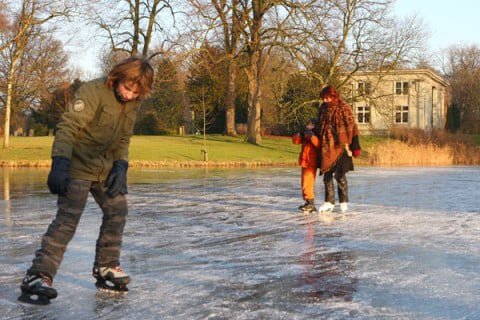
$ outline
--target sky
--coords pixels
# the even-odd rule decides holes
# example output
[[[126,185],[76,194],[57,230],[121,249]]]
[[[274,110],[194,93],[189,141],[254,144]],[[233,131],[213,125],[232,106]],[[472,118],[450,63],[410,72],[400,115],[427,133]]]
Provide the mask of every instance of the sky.
[[[480,11],[480,2],[477,0],[446,0],[442,1],[434,0],[396,0],[394,8],[394,12],[398,17],[410,16],[415,14],[423,20],[430,34],[430,38],[428,43],[431,53],[438,53],[451,45],[464,44],[469,45],[476,44],[480,45],[480,18],[478,14]],[[71,46],[68,49],[71,58],[70,64],[82,72],[85,79],[91,78],[98,75],[98,71],[97,58],[100,46],[95,43],[99,39],[95,40],[87,34],[93,30],[84,31],[85,42],[79,45]]]
[[[396,0],[395,13],[399,16],[408,16],[415,14],[422,18],[430,33],[429,48],[433,51],[439,51],[452,45],[461,44],[465,44],[469,45],[476,44],[480,45],[480,18],[478,14],[480,11],[480,2],[477,0],[446,0],[442,1],[434,0]]]

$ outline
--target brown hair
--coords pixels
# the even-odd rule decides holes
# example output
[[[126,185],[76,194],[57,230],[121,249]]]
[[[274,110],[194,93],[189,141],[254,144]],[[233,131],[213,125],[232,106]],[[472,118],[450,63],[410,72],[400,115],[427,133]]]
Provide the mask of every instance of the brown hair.
[[[142,99],[147,98],[152,89],[153,83],[154,71],[147,59],[136,57],[130,57],[115,65],[109,73],[106,80],[106,84],[108,88],[112,89],[120,82],[133,82],[138,85],[139,93],[139,98]]]
[[[338,93],[333,86],[330,85],[323,88],[320,94],[320,97],[323,99],[327,97],[331,98],[333,101],[338,102],[340,99],[340,97]]]

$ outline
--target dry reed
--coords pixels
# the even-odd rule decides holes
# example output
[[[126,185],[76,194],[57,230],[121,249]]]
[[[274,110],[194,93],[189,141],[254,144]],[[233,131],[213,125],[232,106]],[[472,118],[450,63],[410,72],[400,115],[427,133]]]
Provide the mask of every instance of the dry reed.
[[[480,165],[480,148],[473,143],[468,137],[460,135],[451,134],[442,130],[427,133],[421,130],[415,129],[401,129],[395,128],[390,131],[389,137],[393,138],[371,148],[368,152],[368,163],[372,165],[409,166],[435,166],[458,165]]]
[[[398,140],[389,140],[372,148],[369,152],[369,163],[372,165],[407,166],[437,166],[450,165],[454,164],[453,152],[450,146],[439,147],[432,144],[419,145],[415,146],[410,145]]]

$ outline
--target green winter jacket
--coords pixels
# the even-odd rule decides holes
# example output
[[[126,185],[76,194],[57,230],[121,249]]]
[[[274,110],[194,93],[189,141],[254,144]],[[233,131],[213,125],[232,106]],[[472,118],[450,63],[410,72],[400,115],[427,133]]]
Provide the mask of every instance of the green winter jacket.
[[[128,150],[136,116],[137,101],[122,103],[118,101],[113,90],[106,87],[104,78],[85,83],[76,91],[73,101],[68,105],[68,109],[62,116],[61,120],[58,124],[52,151],[52,156],[62,156],[70,159],[70,177],[78,179],[96,181],[104,181],[110,171],[115,160],[123,159],[128,161]]]

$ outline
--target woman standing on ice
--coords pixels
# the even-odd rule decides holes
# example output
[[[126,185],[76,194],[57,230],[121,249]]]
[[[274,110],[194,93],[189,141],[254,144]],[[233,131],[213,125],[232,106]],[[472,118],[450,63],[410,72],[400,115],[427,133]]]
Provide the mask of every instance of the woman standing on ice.
[[[324,102],[320,106],[319,110],[318,123],[315,132],[319,139],[320,143],[320,162],[319,160],[320,174],[324,175],[323,181],[325,186],[325,201],[319,208],[319,212],[329,212],[333,210],[335,206],[335,197],[333,176],[337,182],[337,186],[341,212],[346,212],[348,209],[348,185],[346,177],[347,172],[354,169],[353,164],[352,156],[356,157],[360,155],[359,132],[350,106],[343,101],[333,86],[327,86],[321,92],[320,96]]]

